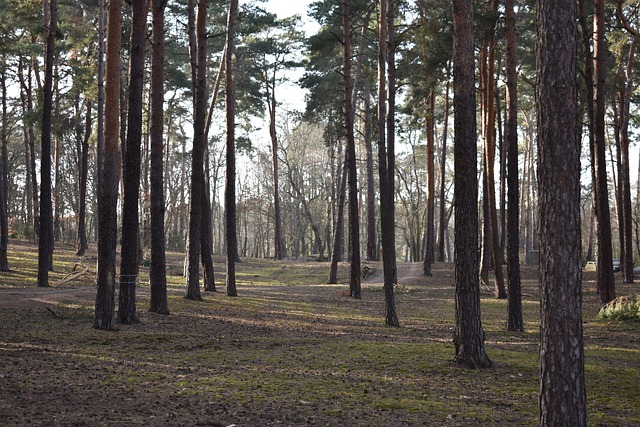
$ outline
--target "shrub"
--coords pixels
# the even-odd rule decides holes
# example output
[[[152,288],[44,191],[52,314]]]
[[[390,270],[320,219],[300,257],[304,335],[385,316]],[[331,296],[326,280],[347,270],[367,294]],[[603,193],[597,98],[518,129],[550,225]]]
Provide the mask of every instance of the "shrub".
[[[635,319],[640,319],[640,304],[635,294],[630,296],[626,296],[620,297],[604,305],[600,310],[598,314],[598,319],[624,320]]]

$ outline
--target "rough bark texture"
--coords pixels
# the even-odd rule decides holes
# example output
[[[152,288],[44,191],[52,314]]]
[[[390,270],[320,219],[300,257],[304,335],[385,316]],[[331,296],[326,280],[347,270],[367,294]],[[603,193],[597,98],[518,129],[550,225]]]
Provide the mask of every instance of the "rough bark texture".
[[[378,261],[378,252],[376,232],[375,193],[374,169],[372,139],[371,106],[371,97],[369,84],[365,82],[365,133],[364,137],[365,141],[366,158],[367,194],[366,200],[367,206],[367,261]]]
[[[490,253],[494,271],[495,287],[495,294],[498,299],[507,298],[502,269],[502,256],[499,233],[499,227],[497,215],[495,180],[496,137],[495,70],[495,55],[496,43],[493,25],[490,30],[485,32],[485,38],[481,56],[481,68],[482,83],[481,87],[483,119],[484,151],[484,159],[486,182],[484,196],[487,209],[484,226],[486,234],[488,228],[488,239],[482,242],[491,244]],[[497,2],[492,0],[485,5],[488,13],[497,12]]]
[[[100,184],[99,211],[98,226],[99,230],[97,280],[97,290],[94,326],[99,329],[110,330],[116,330],[115,301],[117,222],[116,208],[118,196],[118,149],[120,122],[119,110],[120,84],[120,58],[122,15],[122,3],[118,0],[109,2],[107,30],[105,104],[105,120],[104,153]]]
[[[426,276],[432,276],[431,266],[433,261],[434,254],[435,232],[435,163],[434,159],[435,143],[435,94],[432,88],[427,99],[428,109],[426,121],[427,141],[426,151],[427,161],[427,215],[425,231],[425,254],[423,262],[423,274]]]
[[[396,83],[396,56],[395,11],[400,1],[395,0],[388,0],[387,17],[387,76],[388,80],[387,91],[388,91],[387,102],[388,107],[386,117],[387,145],[386,143],[388,185],[387,190],[387,206],[390,224],[389,231],[389,237],[393,243],[393,256],[389,260],[392,266],[393,278],[393,283],[397,283],[397,263],[395,243],[395,179],[396,175],[395,160],[395,128],[396,94],[397,90]]]
[[[338,194],[337,213],[334,227],[334,231],[332,247],[330,270],[328,284],[337,284],[338,264],[342,259],[342,254],[341,247],[343,240],[344,218],[344,207],[346,199],[346,184],[348,176],[347,165],[347,161],[345,160],[341,169],[341,178],[338,190]]]
[[[51,167],[51,146],[53,79],[55,36],[57,31],[57,0],[50,0],[48,11],[45,5],[45,14],[49,19],[46,23],[47,27],[45,53],[45,76],[43,90],[43,114],[41,140],[41,156],[40,209],[38,267],[38,286],[45,287],[49,286],[48,279],[48,272],[52,267],[53,239],[53,225]]]
[[[393,175],[393,170],[389,173],[388,154],[386,144],[386,125],[385,118],[387,114],[385,103],[387,98],[386,87],[386,68],[388,48],[388,12],[390,0],[380,0],[379,30],[378,73],[378,150],[379,172],[380,200],[381,234],[382,243],[385,305],[385,325],[390,326],[399,326],[395,303],[394,287],[396,276],[393,201],[393,181],[389,181],[389,175]]]
[[[81,147],[80,160],[78,188],[79,194],[78,222],[77,239],[77,256],[83,256],[88,247],[86,228],[86,196],[88,172],[89,141],[92,130],[92,103],[89,99],[86,103],[86,117],[84,133]]]
[[[594,18],[594,73],[595,77],[594,94],[594,117],[593,121],[594,145],[594,156],[593,161],[595,168],[595,181],[594,185],[596,201],[597,237],[598,244],[597,259],[597,288],[601,303],[606,304],[615,298],[615,281],[613,266],[611,227],[608,194],[608,182],[605,152],[607,144],[605,134],[605,116],[606,112],[605,103],[606,96],[605,89],[605,63],[606,45],[604,37],[604,0],[596,0]]]
[[[449,113],[449,96],[450,84],[447,80],[445,94],[445,104],[444,119],[442,143],[442,148],[440,164],[440,181],[439,198],[440,202],[439,209],[439,221],[438,244],[438,262],[445,262],[445,233],[447,229],[446,210],[445,206],[446,202],[445,196],[446,182],[445,176],[446,172],[447,142],[447,136]]]
[[[473,21],[473,0],[453,0],[454,47],[454,126],[456,130],[454,139],[455,171],[455,245],[456,259],[455,263],[456,281],[455,285],[456,319],[454,334],[455,356],[454,361],[460,365],[476,368],[486,368],[491,366],[491,362],[485,350],[480,308],[480,293],[478,271],[478,219],[477,200],[478,196],[475,97],[475,75]]]
[[[586,395],[584,379],[584,364],[581,297],[580,168],[580,142],[578,136],[578,122],[576,64],[576,2],[572,0],[538,0],[537,20],[538,26],[536,52],[537,66],[536,96],[538,133],[539,233],[540,247],[541,307],[540,386],[540,424],[544,426],[586,426]]]
[[[153,37],[151,75],[151,96],[150,141],[151,158],[150,191],[151,254],[149,275],[150,279],[150,311],[161,314],[169,314],[167,297],[164,224],[165,209],[164,205],[163,148],[163,131],[164,61],[164,10],[167,0],[152,0],[152,25]]]
[[[201,258],[203,270],[203,276],[204,290],[210,292],[216,292],[214,269],[213,271],[213,260],[212,256],[213,248],[213,233],[211,217],[211,206],[209,198],[209,193],[208,186],[203,175],[203,188],[204,190],[202,196],[202,221],[201,225],[202,229],[201,244]]]
[[[507,231],[507,263],[508,285],[508,309],[507,330],[512,331],[524,331],[524,327],[522,311],[520,271],[519,209],[518,148],[517,123],[517,72],[515,18],[513,0],[505,0],[506,29],[506,105],[505,140],[507,151]]]
[[[199,270],[201,243],[202,199],[204,191],[203,160],[205,149],[204,133],[206,122],[206,86],[207,82],[206,51],[206,30],[205,26],[206,12],[206,0],[200,0],[198,4],[198,11],[196,23],[196,71],[194,113],[194,131],[192,157],[190,204],[188,236],[188,247],[187,288],[186,299],[201,300],[199,277]]]
[[[97,83],[98,87],[97,112],[97,132],[95,180],[96,178],[96,194],[99,201],[101,197],[102,185],[102,173],[104,160],[105,130],[105,117],[104,113],[105,95],[105,52],[106,48],[105,43],[106,32],[105,25],[105,0],[98,0],[98,56],[97,65],[98,79]],[[97,202],[97,214],[99,218],[101,203]],[[99,242],[99,226],[95,235]]]
[[[127,125],[126,152],[123,175],[124,195],[122,210],[122,232],[119,289],[118,322],[127,324],[136,323],[138,319],[136,304],[136,291],[139,261],[139,217],[138,213],[141,166],[141,156],[143,95],[147,20],[148,10],[148,0],[132,0],[133,23],[131,36]]]
[[[7,116],[8,112],[7,105],[7,92],[5,68],[3,63],[3,71],[1,76],[2,100],[2,128],[0,136],[2,151],[3,164],[2,173],[2,182],[0,186],[0,271],[9,271],[8,258],[7,254],[8,246],[8,229],[7,206],[7,191],[6,164],[4,160],[7,150]]]
[[[235,269],[235,264],[238,257],[238,251],[236,221],[236,199],[235,184],[236,170],[235,147],[235,95],[233,78],[232,55],[235,49],[234,44],[234,32],[235,22],[238,11],[238,0],[231,0],[229,8],[227,27],[226,52],[225,60],[226,64],[226,116],[227,126],[226,159],[225,214],[227,254],[226,277],[226,290],[228,296],[237,296]]]
[[[349,216],[350,258],[351,262],[350,269],[350,297],[357,299],[361,299],[361,276],[360,253],[360,239],[358,199],[356,158],[354,128],[354,112],[352,100],[351,61],[350,7],[350,0],[342,0],[343,10],[343,67],[346,141],[346,167],[348,168]]]
[[[622,8],[622,0],[618,0],[617,9],[617,14],[631,38],[627,60],[623,87],[620,91],[620,146],[619,153],[620,157],[619,168],[619,173],[621,208],[623,221],[622,232],[621,265],[625,283],[634,283],[634,272],[632,232],[633,225],[630,177],[630,165],[629,150],[630,140],[629,135],[630,113],[630,105],[634,89],[633,75],[634,61],[638,44],[640,40],[640,33],[637,28],[633,28],[623,13]]]
[[[277,105],[275,95],[275,80],[272,84],[267,101],[269,108],[269,132],[271,140],[272,160],[273,193],[274,201],[274,258],[277,260],[283,260],[283,246],[281,226],[281,214],[279,188],[278,144],[278,137],[276,127],[276,107]]]

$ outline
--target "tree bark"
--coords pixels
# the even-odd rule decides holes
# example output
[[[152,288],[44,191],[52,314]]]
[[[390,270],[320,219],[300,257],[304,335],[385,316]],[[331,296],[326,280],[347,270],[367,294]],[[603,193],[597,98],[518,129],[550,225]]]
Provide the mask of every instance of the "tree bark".
[[[447,78],[445,94],[445,101],[444,120],[441,158],[440,165],[440,186],[439,197],[440,201],[439,212],[438,252],[438,262],[445,262],[445,234],[447,227],[445,203],[446,204],[445,194],[446,184],[446,168],[447,146],[448,125],[449,113],[449,98],[450,82]]]
[[[230,2],[227,25],[226,52],[225,58],[226,64],[226,121],[227,129],[226,152],[226,165],[225,210],[226,236],[227,250],[226,283],[227,296],[237,297],[235,264],[238,257],[238,251],[236,221],[236,196],[235,185],[236,169],[235,146],[235,96],[233,76],[232,57],[235,50],[234,39],[235,22],[238,11],[238,0],[231,0]]]
[[[371,114],[371,100],[370,85],[365,82],[365,120],[364,118],[365,134],[364,138],[365,140],[367,185],[367,195],[366,199],[367,205],[367,261],[378,261],[378,247],[376,233],[375,191],[374,172],[372,137]]]
[[[98,201],[101,199],[102,185],[102,173],[104,165],[105,129],[105,113],[104,109],[105,99],[105,39],[106,35],[105,28],[105,18],[104,14],[105,8],[105,0],[98,0],[98,8],[99,12],[98,21],[98,62],[97,66],[98,70],[98,79],[97,83],[98,87],[97,112],[97,133],[96,156],[96,193]],[[100,216],[100,201],[97,204],[97,215]],[[98,226],[96,236],[99,242],[99,228]]]
[[[427,188],[427,206],[425,234],[425,254],[423,262],[423,274],[426,276],[432,276],[431,268],[434,256],[435,230],[435,163],[434,159],[435,143],[435,91],[431,89],[427,98],[428,111],[426,121],[427,143],[426,147]]]
[[[88,170],[89,142],[92,130],[92,102],[87,99],[86,106],[86,118],[85,122],[84,135],[82,140],[80,157],[79,162],[79,174],[78,183],[79,199],[77,241],[77,249],[76,256],[83,256],[88,248],[86,228],[86,201]]]
[[[202,199],[204,191],[203,160],[205,149],[204,133],[205,129],[207,91],[206,42],[206,0],[199,0],[198,5],[198,10],[196,22],[196,74],[194,100],[194,128],[190,193],[190,202],[187,254],[188,258],[187,281],[187,292],[185,298],[193,300],[202,300],[200,292],[199,273],[202,221]],[[195,61],[192,57],[192,66]]]
[[[606,112],[605,103],[606,95],[605,91],[606,65],[605,61],[606,47],[604,36],[604,0],[595,0],[594,27],[594,72],[595,78],[594,95],[594,118],[593,122],[594,138],[594,154],[593,163],[595,167],[595,181],[594,185],[596,200],[598,248],[597,255],[597,288],[601,303],[606,304],[615,298],[615,279],[613,271],[613,264],[610,216],[608,194],[608,179],[606,169],[606,160],[605,153],[606,147],[605,124],[605,116]]]
[[[99,230],[97,280],[97,290],[94,326],[99,329],[110,330],[116,330],[115,301],[117,222],[116,206],[118,199],[118,185],[117,172],[119,168],[118,161],[118,148],[120,124],[120,58],[122,15],[122,4],[120,0],[109,1],[107,29],[105,102],[105,120],[104,153],[100,184],[98,223]]]
[[[482,86],[483,121],[484,147],[484,158],[486,182],[486,191],[484,195],[487,204],[488,222],[484,227],[488,225],[490,250],[494,270],[495,288],[495,296],[500,299],[507,298],[502,269],[502,257],[499,234],[495,193],[495,179],[496,132],[495,123],[496,118],[495,101],[495,54],[496,44],[493,26],[485,34],[485,43],[481,54]],[[493,0],[486,5],[492,11],[497,10],[497,2]]]
[[[390,260],[392,266],[393,276],[393,282],[397,284],[397,262],[395,244],[395,176],[396,172],[395,161],[395,130],[396,94],[397,90],[396,83],[396,68],[395,64],[396,60],[395,56],[396,52],[395,17],[396,17],[395,10],[400,1],[396,0],[388,0],[387,17],[387,73],[388,83],[387,87],[388,91],[387,101],[388,107],[386,118],[387,138],[386,142],[387,158],[388,192],[387,197],[387,208],[389,211],[389,221],[391,225],[389,228],[390,238],[393,243],[393,256]]]
[[[576,67],[576,2],[572,0],[537,0],[537,33],[536,56],[537,69],[536,96],[538,135],[539,218],[541,296],[540,397],[540,424],[545,427],[562,425],[587,426],[582,320],[581,291],[580,164],[580,142],[578,136],[578,122]]]
[[[151,73],[151,96],[150,149],[151,153],[150,194],[151,254],[149,275],[150,281],[150,311],[161,314],[169,314],[167,297],[166,274],[164,221],[165,214],[163,164],[164,80],[164,12],[167,0],[152,0],[152,25],[153,37]]]
[[[516,41],[514,0],[505,0],[506,36],[506,109],[505,134],[505,144],[507,151],[507,231],[507,264],[508,286],[508,311],[507,330],[524,332],[524,325],[522,312],[521,289],[520,262],[519,253],[520,249],[519,228],[519,199],[517,113],[517,70]]]
[[[617,14],[631,38],[625,71],[625,77],[620,99],[620,155],[621,159],[619,176],[622,207],[623,227],[622,231],[623,239],[621,244],[625,244],[622,249],[621,265],[625,283],[633,283],[634,279],[633,262],[632,221],[632,204],[631,199],[629,147],[630,143],[629,132],[631,98],[634,90],[633,79],[633,65],[638,44],[640,40],[640,33],[637,29],[632,27],[622,11],[622,0],[617,2]]]
[[[361,299],[360,238],[356,160],[354,127],[354,118],[352,94],[351,67],[351,41],[350,18],[350,0],[342,0],[343,29],[343,70],[346,140],[346,162],[345,166],[348,170],[349,204],[349,217],[350,257],[351,261],[350,270],[350,297],[357,299]]]
[[[2,67],[2,72],[0,86],[1,86],[2,106],[2,130],[0,134],[0,141],[2,149],[3,166],[2,171],[2,181],[0,187],[0,271],[4,272],[9,271],[8,254],[8,228],[7,205],[7,179],[6,175],[7,171],[7,165],[4,161],[7,151],[7,127],[8,119],[7,96],[6,73],[6,61]]]
[[[146,35],[148,4],[148,0],[133,0],[131,5],[133,16],[130,51],[130,58],[126,152],[123,175],[124,187],[124,200],[122,208],[122,227],[121,258],[119,284],[119,298],[118,321],[127,324],[139,322],[136,305],[136,290],[139,266],[139,215],[138,211],[141,168],[142,117]]]
[[[341,247],[343,240],[344,218],[344,208],[346,200],[346,184],[348,177],[347,161],[345,157],[345,161],[343,162],[340,175],[341,177],[339,184],[338,191],[337,214],[334,227],[333,243],[333,247],[331,255],[331,262],[328,284],[337,284],[338,264],[342,259],[342,255]]]
[[[453,0],[454,106],[454,126],[456,130],[454,140],[455,198],[455,263],[456,281],[455,285],[456,319],[453,339],[455,347],[455,363],[465,366],[476,368],[486,368],[492,365],[484,346],[484,332],[481,321],[479,280],[478,273],[478,252],[477,167],[475,78],[473,16],[473,0]]]
[[[51,143],[53,92],[53,80],[55,37],[57,30],[57,0],[50,0],[48,5],[49,9],[45,8],[45,14],[49,19],[46,23],[45,70],[45,77],[43,89],[43,112],[41,142],[41,168],[40,221],[39,225],[40,229],[38,260],[38,287],[49,287],[48,271],[52,269],[53,241],[53,216],[51,186]]]
[[[389,164],[391,147],[387,148],[386,125],[387,110],[385,103],[387,99],[387,91],[386,87],[389,38],[388,34],[389,24],[389,9],[393,4],[393,0],[380,0],[378,67],[378,151],[380,199],[381,235],[382,240],[385,308],[385,325],[399,327],[395,304],[394,286],[396,279],[394,213],[393,215],[394,191],[394,183],[390,178],[394,173],[394,164]],[[389,91],[389,99],[393,93]]]

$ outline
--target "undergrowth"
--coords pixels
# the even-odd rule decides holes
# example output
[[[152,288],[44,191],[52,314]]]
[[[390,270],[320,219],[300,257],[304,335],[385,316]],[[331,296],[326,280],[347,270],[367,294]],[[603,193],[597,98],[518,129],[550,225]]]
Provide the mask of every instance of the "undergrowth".
[[[598,319],[621,320],[629,320],[633,319],[637,320],[640,319],[640,304],[635,294],[630,296],[626,296],[620,297],[604,305],[600,310],[598,314]]]

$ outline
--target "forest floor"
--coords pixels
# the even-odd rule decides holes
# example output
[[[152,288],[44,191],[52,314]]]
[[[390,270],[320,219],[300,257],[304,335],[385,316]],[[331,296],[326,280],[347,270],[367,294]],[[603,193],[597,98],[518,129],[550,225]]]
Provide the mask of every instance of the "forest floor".
[[[148,269],[142,268],[138,290],[139,324],[121,325],[116,333],[93,329],[95,254],[77,259],[71,246],[56,249],[50,288],[36,288],[37,246],[12,240],[9,247],[11,272],[0,274],[0,423],[4,426],[40,425],[263,426],[507,426],[538,425],[538,396],[539,286],[535,267],[522,267],[523,303],[526,333],[506,333],[506,300],[496,300],[488,288],[482,290],[482,312],[487,351],[494,367],[479,372],[453,365],[454,287],[453,265],[436,262],[432,277],[422,277],[420,264],[400,263],[396,299],[400,328],[385,327],[381,267],[379,263],[366,263],[375,274],[364,280],[362,300],[348,298],[348,264],[340,265],[339,285],[327,285],[328,263],[245,259],[237,267],[238,298],[229,298],[224,291],[224,263],[216,258],[217,293],[203,293],[204,302],[184,300],[183,254],[168,254],[169,315],[149,314]],[[584,273],[585,365],[590,426],[640,426],[640,323],[597,320],[598,304],[593,273]],[[625,285],[617,273],[618,295],[637,293],[637,285]]]

